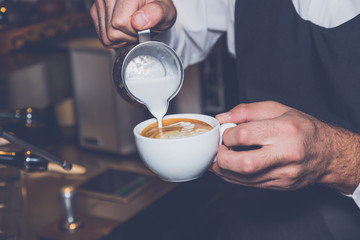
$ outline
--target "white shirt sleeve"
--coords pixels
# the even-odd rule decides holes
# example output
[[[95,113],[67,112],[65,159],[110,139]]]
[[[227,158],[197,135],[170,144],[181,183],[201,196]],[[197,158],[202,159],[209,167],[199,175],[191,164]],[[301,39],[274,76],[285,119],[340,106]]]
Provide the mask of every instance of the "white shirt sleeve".
[[[354,192],[352,196],[352,197],[359,208],[360,208],[360,185],[359,185]]]
[[[359,208],[360,208],[360,183],[358,186],[353,193],[354,194],[344,194],[345,196],[350,197],[352,198]]]
[[[185,67],[203,60],[207,56],[211,49],[222,34],[227,33],[228,37],[229,52],[235,55],[234,40],[234,16],[235,0],[173,0],[177,10],[177,20],[174,26],[168,31],[163,33],[158,36],[159,40],[166,43],[176,51],[183,63]]]

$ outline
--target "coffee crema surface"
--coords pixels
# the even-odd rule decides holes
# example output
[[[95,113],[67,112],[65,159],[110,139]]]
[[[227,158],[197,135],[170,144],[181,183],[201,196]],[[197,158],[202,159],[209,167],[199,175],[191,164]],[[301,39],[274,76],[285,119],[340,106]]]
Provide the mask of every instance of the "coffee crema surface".
[[[141,133],[142,136],[157,139],[175,139],[188,137],[198,135],[210,131],[213,127],[207,123],[199,120],[184,118],[174,118],[172,119],[166,119],[162,121],[163,127],[159,129],[157,122],[151,124],[144,129]]]

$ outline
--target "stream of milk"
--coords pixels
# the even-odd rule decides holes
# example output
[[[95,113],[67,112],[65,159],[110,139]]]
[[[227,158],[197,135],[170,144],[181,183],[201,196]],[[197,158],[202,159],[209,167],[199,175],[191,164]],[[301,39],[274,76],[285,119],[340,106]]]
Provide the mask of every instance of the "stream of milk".
[[[178,89],[180,82],[180,78],[174,73],[166,71],[159,60],[151,56],[139,56],[130,61],[125,71],[126,86],[131,93],[145,104],[152,115],[157,119],[159,128],[162,128],[162,120],[166,113],[167,112],[170,98]]]

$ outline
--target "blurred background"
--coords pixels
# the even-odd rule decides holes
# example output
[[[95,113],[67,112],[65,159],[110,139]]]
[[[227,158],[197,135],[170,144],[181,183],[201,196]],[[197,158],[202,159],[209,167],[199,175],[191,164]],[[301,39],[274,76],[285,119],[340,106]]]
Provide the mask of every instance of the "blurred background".
[[[146,169],[137,154],[131,129],[138,123],[151,117],[146,109],[129,104],[118,95],[112,81],[113,64],[116,56],[114,51],[103,47],[97,38],[89,13],[93,0],[0,0],[0,127],[6,132],[24,141],[74,165],[76,171],[67,172],[20,146],[0,137],[0,239],[121,239],[173,239],[211,239],[216,221],[220,180],[209,172],[196,181],[180,184],[163,182]],[[206,60],[185,70],[185,82],[179,94],[170,104],[169,113],[203,113],[213,115],[227,110],[236,105],[236,80],[234,62],[227,53],[224,39],[222,37]],[[71,196],[69,202],[64,191],[65,186],[71,186]]]

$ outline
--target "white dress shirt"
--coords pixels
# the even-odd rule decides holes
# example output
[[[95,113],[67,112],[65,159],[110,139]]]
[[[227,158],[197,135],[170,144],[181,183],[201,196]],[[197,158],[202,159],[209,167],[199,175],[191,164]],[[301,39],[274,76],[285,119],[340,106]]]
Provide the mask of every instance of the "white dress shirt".
[[[173,28],[161,36],[161,40],[172,46],[179,55],[183,62],[184,67],[198,62],[204,59],[218,39],[222,34],[226,33],[229,52],[235,56],[234,16],[235,6],[236,0],[173,0],[178,12],[178,18]],[[326,28],[333,28],[345,23],[355,17],[360,13],[360,0],[292,0],[295,9],[298,13],[300,17],[317,25]]]
[[[227,34],[228,51],[235,57],[235,37],[234,24],[235,0],[173,0],[178,12],[177,20],[173,28],[160,35],[160,40],[170,45],[177,52],[185,67],[203,60],[208,54],[213,46],[222,34]],[[360,14],[360,0],[292,0],[294,8],[301,18],[321,27],[328,28],[334,28],[349,21]],[[360,184],[352,195],[345,195],[353,198],[357,205],[360,207]]]

